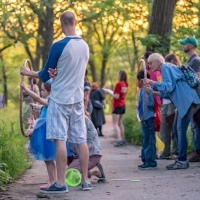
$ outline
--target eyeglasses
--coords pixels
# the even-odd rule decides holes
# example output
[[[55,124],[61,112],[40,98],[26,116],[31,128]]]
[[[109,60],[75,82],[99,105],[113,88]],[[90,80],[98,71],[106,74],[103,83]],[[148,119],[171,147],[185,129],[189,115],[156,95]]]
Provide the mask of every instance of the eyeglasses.
[[[148,65],[152,65],[152,62],[148,62]]]

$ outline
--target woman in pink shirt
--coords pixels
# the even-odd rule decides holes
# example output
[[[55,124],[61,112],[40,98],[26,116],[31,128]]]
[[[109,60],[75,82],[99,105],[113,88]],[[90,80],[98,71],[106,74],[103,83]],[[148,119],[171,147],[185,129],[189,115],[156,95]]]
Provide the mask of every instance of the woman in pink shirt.
[[[150,73],[150,79],[154,81],[160,82],[162,81],[161,72],[159,71],[152,71],[152,69],[150,68],[147,60],[148,58],[153,52],[149,51],[146,51],[144,54],[143,59],[144,59],[147,71]],[[159,95],[155,96],[155,99],[158,106],[161,106],[162,104],[162,102],[159,96],[157,96]]]

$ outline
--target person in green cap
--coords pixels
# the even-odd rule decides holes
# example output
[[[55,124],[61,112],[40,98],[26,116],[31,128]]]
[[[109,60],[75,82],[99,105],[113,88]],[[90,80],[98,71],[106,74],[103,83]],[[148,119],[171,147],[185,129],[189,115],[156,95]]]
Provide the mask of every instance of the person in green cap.
[[[196,49],[198,45],[198,41],[193,37],[188,37],[180,41],[180,44],[183,45],[183,50],[187,55],[189,59],[188,60],[187,66],[191,67],[196,73],[199,79],[200,79],[200,57],[197,55],[196,50]],[[200,126],[199,126],[196,124],[192,123],[193,119],[191,122],[191,124],[193,135],[193,142],[194,150],[192,154],[188,157],[189,162],[199,162],[200,160]],[[200,97],[200,87],[196,90],[198,94]],[[193,113],[195,113],[196,109],[194,109]]]

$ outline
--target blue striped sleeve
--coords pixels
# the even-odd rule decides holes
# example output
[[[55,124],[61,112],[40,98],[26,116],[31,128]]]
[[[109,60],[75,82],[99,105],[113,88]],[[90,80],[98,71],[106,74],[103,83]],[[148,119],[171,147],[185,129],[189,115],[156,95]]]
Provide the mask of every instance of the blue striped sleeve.
[[[53,44],[51,47],[49,55],[44,67],[41,71],[38,72],[38,75],[42,82],[45,82],[49,80],[50,79],[48,71],[49,68],[55,69],[57,66],[58,61],[63,51],[63,50],[67,44],[70,40],[72,38],[64,38],[64,39]]]
[[[61,54],[58,50],[57,47],[56,43],[54,44],[53,44],[50,50],[50,52],[47,60],[44,67],[41,71],[39,71],[38,75],[42,82],[45,82],[50,79],[48,71],[49,68],[55,69],[57,65],[58,60]]]

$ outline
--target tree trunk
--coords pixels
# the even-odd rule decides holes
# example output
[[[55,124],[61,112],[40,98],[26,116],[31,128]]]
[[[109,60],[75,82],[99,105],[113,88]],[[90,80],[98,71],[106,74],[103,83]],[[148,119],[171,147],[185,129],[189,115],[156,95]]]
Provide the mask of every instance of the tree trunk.
[[[7,77],[4,64],[2,55],[0,52],[0,59],[2,63],[2,73],[3,83],[3,87],[4,101],[4,105],[7,106],[8,101],[8,97],[7,82]]]
[[[106,78],[106,72],[105,74],[106,70],[106,67],[108,59],[109,54],[108,54],[104,52],[103,55],[101,69],[101,75],[100,86],[101,88],[105,86]]]
[[[135,68],[135,65],[136,67],[138,63],[137,63],[139,59],[138,50],[138,46],[136,44],[136,39],[134,33],[134,32],[133,30],[131,35],[132,39],[133,47],[134,56],[132,61],[131,72],[134,72]]]
[[[162,53],[163,55],[167,55],[165,54],[169,53],[170,47],[170,37],[172,29],[172,22],[174,14],[175,7],[178,0],[154,0],[152,11],[151,19],[150,22],[150,26],[148,34],[153,34],[158,36],[157,39],[158,41],[151,46],[149,48],[147,45],[147,50],[151,50],[150,51]]]
[[[48,57],[49,51],[51,46],[53,42],[53,36],[54,32],[53,27],[54,16],[53,7],[53,3],[50,8],[50,6],[47,6],[45,17],[45,19],[42,23],[43,25],[42,29],[43,31],[42,36],[44,43],[43,47],[42,48],[42,65],[44,66],[45,63]]]
[[[46,7],[45,12],[41,13],[39,11],[38,16],[38,31],[37,29],[38,34],[37,35],[41,37],[36,43],[36,47],[35,54],[36,56],[33,62],[34,69],[35,71],[39,71],[40,69],[40,60],[42,57],[42,68],[45,64],[46,60],[47,60],[50,48],[53,42],[53,36],[54,32],[53,29],[53,22],[54,18],[53,5],[55,3],[52,3],[47,6]]]
[[[93,59],[89,59],[89,62],[87,63],[89,63],[92,75],[93,82],[96,82],[98,80],[97,77],[96,70],[95,63]]]

